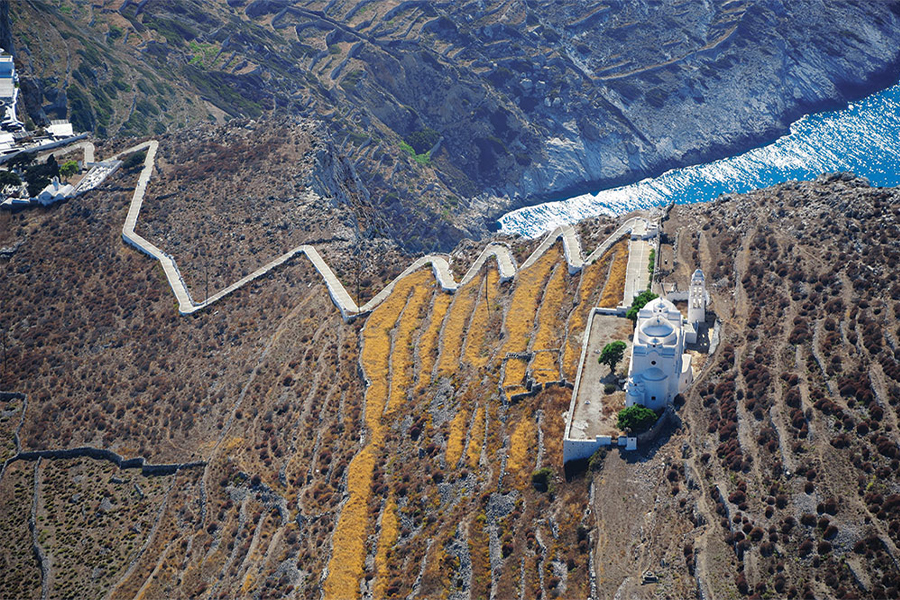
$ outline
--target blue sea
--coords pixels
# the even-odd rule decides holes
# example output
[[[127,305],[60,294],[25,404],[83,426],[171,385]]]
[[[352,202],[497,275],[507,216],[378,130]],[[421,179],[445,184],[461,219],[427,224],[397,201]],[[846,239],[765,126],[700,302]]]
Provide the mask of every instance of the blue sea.
[[[789,133],[769,144],[714,162],[670,170],[655,178],[649,178],[630,185],[595,192],[517,210],[506,214],[499,219],[503,232],[533,238],[560,224],[573,223],[590,216],[623,214],[638,209],[675,203],[706,202],[728,192],[744,192],[792,180],[809,180],[825,172],[850,171],[867,178],[875,186],[900,186],[900,84],[853,103],[841,110],[807,115],[792,124]]]

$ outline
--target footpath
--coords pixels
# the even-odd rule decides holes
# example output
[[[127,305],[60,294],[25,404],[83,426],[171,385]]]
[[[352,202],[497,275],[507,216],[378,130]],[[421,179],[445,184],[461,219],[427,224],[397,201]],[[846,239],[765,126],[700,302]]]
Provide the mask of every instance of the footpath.
[[[114,159],[146,149],[146,157],[128,211],[122,233],[125,242],[160,262],[170,286],[177,300],[180,314],[189,315],[204,309],[251,282],[303,254],[323,279],[332,300],[346,321],[368,314],[389,296],[397,282],[419,269],[430,266],[438,283],[445,292],[452,293],[473,279],[489,259],[496,260],[501,281],[509,281],[519,273],[513,255],[507,246],[497,243],[488,244],[460,281],[456,282],[446,258],[440,255],[426,255],[416,260],[376,295],[361,307],[357,305],[333,271],[313,246],[301,245],[278,257],[201,302],[193,300],[175,261],[171,256],[134,231],[154,166],[159,142],[151,140],[122,151]],[[630,233],[639,219],[631,218],[626,221],[585,259],[583,255],[579,237],[571,225],[560,226],[548,233],[542,242],[520,268],[525,269],[534,263],[561,238],[570,275],[580,272],[584,265],[594,261],[620,239]]]

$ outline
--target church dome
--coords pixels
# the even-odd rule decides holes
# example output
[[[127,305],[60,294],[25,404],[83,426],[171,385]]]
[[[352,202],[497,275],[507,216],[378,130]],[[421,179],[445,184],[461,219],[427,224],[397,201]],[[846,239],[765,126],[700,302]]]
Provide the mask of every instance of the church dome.
[[[673,333],[674,329],[667,319],[658,316],[647,320],[642,326],[641,331],[645,336],[653,338],[666,338]]]
[[[642,378],[647,381],[661,381],[666,379],[666,375],[662,370],[657,367],[652,367],[640,373]]]

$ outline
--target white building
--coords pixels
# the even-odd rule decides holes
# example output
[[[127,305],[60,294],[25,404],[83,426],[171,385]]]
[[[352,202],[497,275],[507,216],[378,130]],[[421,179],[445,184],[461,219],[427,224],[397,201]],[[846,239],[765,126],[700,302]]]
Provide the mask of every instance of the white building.
[[[72,124],[66,120],[53,120],[47,128],[47,132],[53,137],[59,139],[73,136],[74,134]]]
[[[697,269],[693,274],[689,288],[688,303],[688,314],[687,323],[685,328],[686,336],[686,343],[691,344],[696,343],[697,339],[699,324],[706,322],[706,300],[705,277],[701,269]]]
[[[0,154],[6,153],[12,150],[15,144],[15,139],[12,133],[0,131]]]
[[[639,313],[633,340],[631,361],[626,386],[626,406],[637,404],[656,410],[663,409],[682,390],[692,381],[691,356],[684,353],[685,338],[684,325],[685,321],[678,309],[666,299],[658,298],[648,303]]]
[[[73,186],[69,184],[60,184],[59,179],[55,176],[49,185],[42,190],[35,199],[41,204],[45,206],[61,200],[71,195],[74,190]]]
[[[16,104],[19,90],[16,86],[16,77],[13,57],[0,48],[0,124],[7,126],[16,126],[21,124],[16,117]]]

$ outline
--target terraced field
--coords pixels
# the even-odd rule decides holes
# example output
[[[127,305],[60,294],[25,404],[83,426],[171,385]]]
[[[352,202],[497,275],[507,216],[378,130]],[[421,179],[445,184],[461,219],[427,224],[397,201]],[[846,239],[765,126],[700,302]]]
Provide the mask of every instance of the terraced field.
[[[547,380],[560,380],[558,360],[566,343],[566,325],[576,291],[586,299],[600,297],[608,265],[621,246],[585,271],[592,290],[579,290],[580,275],[570,276],[560,248],[556,247],[511,283],[501,285],[493,265],[451,296],[441,292],[430,270],[421,270],[400,281],[386,300],[369,316],[362,331],[361,365],[366,379],[364,446],[349,464],[347,498],[340,509],[324,588],[327,597],[348,597],[371,593],[381,596],[429,595],[445,589],[478,596],[503,589],[508,595],[526,586],[532,598],[553,590],[582,593],[587,589],[586,568],[551,586],[539,573],[553,562],[577,558],[561,547],[551,552],[535,540],[542,527],[557,527],[552,516],[535,519],[538,514],[561,510],[553,496],[534,490],[530,474],[541,465],[559,472],[561,447],[545,448],[540,440],[560,435],[569,392],[565,388],[548,391],[513,405],[499,392],[501,367],[505,363],[506,377],[524,380],[527,371]],[[540,344],[536,360],[506,359],[507,352],[526,352]],[[574,484],[580,504],[587,502],[583,485]],[[569,487],[557,474],[554,485]],[[577,536],[573,529],[556,535]],[[542,539],[554,537],[546,530]]]
[[[309,265],[297,264],[222,305],[231,320],[214,311],[194,319],[163,320],[172,302],[160,296],[143,321],[166,324],[171,364],[150,362],[147,386],[169,389],[170,407],[135,393],[106,401],[107,417],[96,411],[72,417],[60,440],[38,435],[42,406],[53,405],[61,395],[41,393],[42,386],[64,385],[55,378],[30,380],[31,403],[23,420],[24,396],[3,400],[2,437],[7,459],[20,450],[71,447],[67,431],[92,439],[75,424],[93,419],[124,457],[140,451],[151,457],[194,459],[199,465],[154,477],[86,456],[8,464],[0,482],[4,510],[0,512],[0,533],[17,545],[3,550],[2,589],[40,598],[42,581],[50,598],[78,595],[150,598],[188,595],[202,598],[290,596],[328,598],[430,596],[445,590],[456,596],[586,594],[589,586],[587,545],[578,543],[579,527],[568,520],[571,504],[587,509],[586,482],[566,483],[560,474],[563,419],[570,391],[559,387],[510,403],[511,390],[525,391],[525,381],[559,381],[562,377],[560,359],[568,346],[580,346],[581,330],[566,325],[605,289],[608,266],[623,251],[620,245],[576,276],[570,275],[559,241],[530,267],[503,284],[494,261],[454,294],[444,293],[427,266],[399,280],[390,295],[365,319],[345,324]],[[222,364],[238,374],[208,386],[197,367],[181,388],[169,384],[165,369],[173,369],[200,344],[210,356],[216,346],[209,335],[231,339],[241,360]],[[538,467],[549,467],[551,487],[539,492],[530,482]],[[106,419],[128,420],[129,437],[113,437]],[[124,197],[106,205],[105,220],[120,220]],[[164,285],[149,262],[138,277],[148,285]],[[117,371],[97,361],[100,381],[112,382]],[[290,303],[293,281],[315,281]],[[8,507],[33,506],[35,525],[30,528],[27,516]],[[33,540],[45,558],[42,571],[30,550]],[[519,385],[501,393],[503,375]],[[145,428],[128,416],[144,414]],[[30,361],[19,349],[12,360]],[[622,284],[606,293],[621,297]],[[275,304],[270,320],[261,310]],[[180,444],[156,444],[163,436]],[[41,317],[49,324],[58,312]]]

